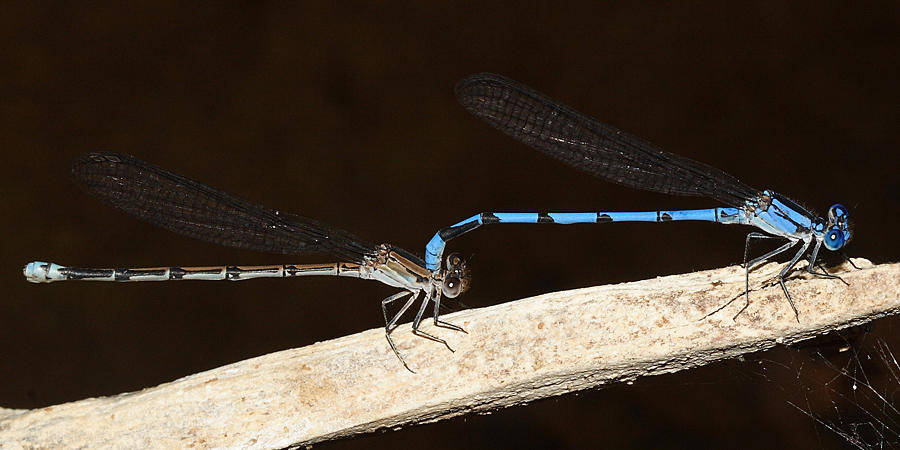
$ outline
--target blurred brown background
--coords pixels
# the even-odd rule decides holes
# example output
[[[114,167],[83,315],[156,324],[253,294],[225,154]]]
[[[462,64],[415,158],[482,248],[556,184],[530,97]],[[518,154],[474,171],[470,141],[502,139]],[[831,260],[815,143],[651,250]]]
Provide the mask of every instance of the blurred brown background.
[[[359,3],[245,4],[154,2],[105,7],[25,2],[0,5],[0,136],[3,154],[2,338],[0,406],[27,409],[139,389],[235,361],[382,326],[378,301],[393,291],[379,283],[342,279],[257,280],[244,283],[79,284],[29,285],[21,278],[21,266],[34,258],[84,266],[200,265],[330,261],[327,256],[281,257],[217,247],[144,225],[80,193],[68,180],[68,161],[82,152],[105,149],[125,152],[264,204],[320,219],[376,242],[390,242],[420,254],[434,231],[480,211],[574,211],[712,207],[710,201],[634,191],[607,183],[547,159],[467,115],[451,95],[454,83],[470,72],[491,71],[507,75],[664,148],[725,169],[752,186],[775,189],[822,213],[835,201],[849,206],[855,229],[848,253],[881,262],[898,260],[898,36],[897,2],[865,2],[844,6],[776,1],[722,6],[716,3],[524,4],[519,2],[436,5]],[[529,406],[329,444],[322,447],[448,448],[529,446],[534,447],[842,447],[846,442],[788,404],[787,400],[844,425],[854,420],[852,411],[836,413],[830,400],[802,394],[799,373],[818,367],[805,351],[781,349],[751,358],[540,402]],[[450,249],[474,255],[474,288],[460,300],[474,308],[556,290],[627,281],[739,263],[747,228],[682,223],[486,228],[454,242]],[[862,348],[879,338],[892,340],[897,321],[884,320],[862,339]],[[849,381],[836,377],[833,396],[852,395]]]

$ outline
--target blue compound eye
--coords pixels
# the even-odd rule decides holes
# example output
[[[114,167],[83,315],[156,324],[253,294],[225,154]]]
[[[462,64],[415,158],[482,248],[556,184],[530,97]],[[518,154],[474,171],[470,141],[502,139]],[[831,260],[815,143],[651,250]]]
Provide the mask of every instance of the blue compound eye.
[[[839,228],[835,226],[830,229],[824,236],[824,243],[826,247],[830,250],[837,250],[841,248],[847,241],[849,237],[849,233],[845,233],[844,231]]]
[[[843,205],[839,204],[836,204],[831,206],[828,213],[829,223],[835,223],[847,220],[848,214],[849,214],[847,209]]]

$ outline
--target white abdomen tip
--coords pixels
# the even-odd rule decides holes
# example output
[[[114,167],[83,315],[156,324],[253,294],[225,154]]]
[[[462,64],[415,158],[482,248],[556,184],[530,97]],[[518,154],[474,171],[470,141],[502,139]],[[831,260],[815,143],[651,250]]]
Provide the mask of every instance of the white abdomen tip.
[[[26,278],[27,281],[34,283],[43,283],[61,280],[59,272],[60,266],[56,264],[40,261],[32,261],[25,265],[23,269],[23,274]]]

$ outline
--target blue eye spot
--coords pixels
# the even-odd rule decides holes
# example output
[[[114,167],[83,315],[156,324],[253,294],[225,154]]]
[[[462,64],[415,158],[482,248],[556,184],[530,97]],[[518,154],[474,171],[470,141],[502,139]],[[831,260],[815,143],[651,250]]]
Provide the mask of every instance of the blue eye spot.
[[[830,223],[834,223],[838,221],[845,220],[848,216],[849,212],[843,205],[839,204],[835,204],[830,207],[828,215]]]
[[[843,231],[836,227],[833,227],[825,234],[824,241],[825,246],[830,250],[838,250],[846,243],[847,237]]]

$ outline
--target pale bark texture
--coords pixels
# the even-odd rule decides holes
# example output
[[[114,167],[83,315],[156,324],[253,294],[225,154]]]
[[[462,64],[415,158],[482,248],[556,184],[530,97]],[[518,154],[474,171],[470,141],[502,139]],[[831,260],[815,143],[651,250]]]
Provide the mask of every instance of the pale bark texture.
[[[0,410],[0,447],[84,448],[193,447],[277,448],[310,444],[386,428],[390,429],[472,413],[481,413],[601,385],[682,370],[782,344],[789,344],[900,311],[900,264],[872,265],[863,259],[855,260],[860,270],[844,265],[836,270],[847,283],[795,273],[787,284],[800,312],[798,323],[779,285],[760,286],[760,281],[772,280],[780,266],[768,265],[751,273],[751,307],[733,319],[743,304],[743,297],[713,315],[706,316],[744,291],[744,269],[733,267],[613,285],[558,292],[449,315],[444,319],[464,327],[468,334],[433,327],[430,320],[423,329],[446,339],[456,352],[449,352],[444,346],[412,335],[407,324],[393,333],[398,346],[415,373],[405,370],[388,346],[381,328],[305,347],[261,356],[135,392],[111,397],[89,399],[33,410]]]

